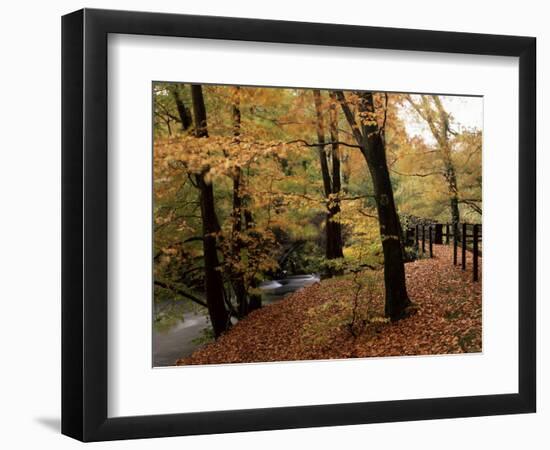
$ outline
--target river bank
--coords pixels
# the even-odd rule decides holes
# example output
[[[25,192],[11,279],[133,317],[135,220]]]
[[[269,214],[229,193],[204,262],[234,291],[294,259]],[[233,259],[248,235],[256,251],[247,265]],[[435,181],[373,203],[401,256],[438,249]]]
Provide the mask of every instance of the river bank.
[[[181,312],[181,319],[175,321],[171,326],[153,329],[153,367],[159,367],[174,366],[177,359],[188,357],[208,341],[207,335],[210,325],[206,310],[202,311],[189,311]],[[291,276],[281,279],[262,282],[259,287],[262,291],[262,302],[264,306],[272,304],[279,301],[290,294],[320,281],[319,275],[314,274]]]

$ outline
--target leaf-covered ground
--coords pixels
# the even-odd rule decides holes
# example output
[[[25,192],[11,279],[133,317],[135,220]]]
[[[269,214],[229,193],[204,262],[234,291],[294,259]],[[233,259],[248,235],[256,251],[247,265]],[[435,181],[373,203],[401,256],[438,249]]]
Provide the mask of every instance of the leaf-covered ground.
[[[482,321],[481,282],[472,283],[471,256],[468,252],[466,272],[452,264],[452,246],[434,246],[434,258],[419,260],[405,265],[409,296],[416,306],[416,313],[393,324],[383,320],[383,293],[382,272],[369,272],[325,280],[294,293],[282,300],[253,312],[216,341],[198,350],[191,356],[177,361],[177,365],[235,363],[384,356],[442,354],[473,352],[481,352]]]

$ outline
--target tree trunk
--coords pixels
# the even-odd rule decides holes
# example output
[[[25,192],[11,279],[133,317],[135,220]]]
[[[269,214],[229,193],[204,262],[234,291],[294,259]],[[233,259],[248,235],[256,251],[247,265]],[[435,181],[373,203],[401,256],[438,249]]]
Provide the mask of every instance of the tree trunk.
[[[368,125],[362,125],[364,139],[363,154],[367,162],[373,183],[375,197],[377,206],[384,257],[384,272],[386,293],[385,314],[394,321],[402,317],[407,307],[411,303],[408,297],[406,286],[404,264],[401,241],[401,227],[394,200],[393,189],[387,165],[384,140],[378,125],[368,122]],[[359,107],[360,112],[374,114],[373,93],[361,93],[361,99]]]
[[[241,235],[242,231],[242,221],[241,217],[242,211],[242,202],[240,190],[241,188],[241,172],[240,168],[236,168],[233,177],[233,199],[232,218],[233,222],[232,227],[232,258],[235,259],[240,267],[241,261],[242,239]],[[248,312],[247,292],[245,284],[244,275],[241,268],[232,270],[231,274],[232,284],[238,307],[239,317],[244,317]]]
[[[314,90],[313,92],[317,119],[316,124],[319,157],[325,197],[327,202],[327,211],[325,223],[326,235],[326,258],[330,260],[343,257],[341,229],[341,224],[335,218],[340,211],[339,201],[338,197],[341,185],[340,178],[340,165],[336,140],[332,140],[333,158],[333,168],[332,180],[329,168],[325,137],[325,133],[321,101],[321,94],[319,90]],[[334,145],[336,145],[336,168],[334,161]],[[331,122],[331,137],[334,132]]]
[[[333,192],[332,204],[329,210],[330,220],[334,225],[334,258],[343,258],[343,247],[342,228],[339,219],[334,220],[334,217],[338,217],[341,210],[340,205],[341,179],[341,173],[340,153],[338,141],[339,141],[336,104],[336,99],[333,93],[330,94],[331,100],[329,113],[330,121],[331,152],[332,164],[332,194]]]
[[[252,214],[247,204],[251,201],[247,196],[243,199],[245,204],[244,211],[245,227],[248,232],[255,226]],[[248,310],[249,312],[258,309],[262,307],[262,296],[258,294],[254,293],[249,295],[249,301]],[[249,283],[249,289],[255,289],[259,286],[257,280],[253,277]]]
[[[233,168],[233,183],[232,228],[232,256],[240,266],[241,262],[242,239],[241,235],[242,231],[242,198],[241,191],[242,171],[240,167]],[[241,268],[233,270],[231,274],[232,284],[238,307],[238,311],[239,317],[244,317],[248,312],[248,302],[246,285],[243,272]],[[236,143],[239,141],[241,124],[241,117],[239,95],[239,87],[236,87],[234,102],[232,106],[233,124],[233,132]]]
[[[451,145],[449,141],[449,115],[443,105],[438,95],[431,95],[435,108],[435,112],[431,105],[427,96],[422,96],[422,101],[418,104],[412,100],[411,96],[405,97],[409,103],[417,113],[427,124],[432,134],[438,145],[440,157],[445,169],[444,176],[446,182],[449,195],[449,201],[451,217],[451,223],[459,229],[458,225],[460,221],[458,186],[455,167],[452,158],[451,149]]]
[[[213,185],[205,181],[206,169],[201,173],[194,176],[200,192],[200,201],[202,224],[206,301],[215,336],[218,337],[230,327],[230,316],[225,306],[225,294],[222,275],[219,269],[220,265],[217,252],[216,234],[220,231],[220,228],[215,209],[215,203]],[[194,133],[197,138],[208,137],[206,111],[201,85],[191,85],[195,128]]]
[[[192,124],[192,120],[191,115],[189,109],[185,105],[180,95],[177,84],[172,87],[172,92],[176,105],[181,124],[182,131],[186,131]]]
[[[375,119],[374,99],[372,92],[358,92],[359,100],[358,108],[362,123],[358,125],[342,91],[337,91],[336,94],[358,144],[367,163],[372,180],[378,215],[380,232],[384,256],[385,308],[385,314],[393,320],[397,320],[407,315],[407,308],[411,303],[408,297],[405,278],[404,261],[401,242],[401,227],[395,204],[392,186],[386,159],[385,144],[383,136],[384,130],[379,127]]]
[[[453,163],[449,161],[446,172],[445,177],[447,181],[448,185],[450,200],[451,219],[451,223],[458,225],[460,221],[459,203],[458,194],[457,181]]]
[[[431,95],[439,115],[439,121],[441,125],[440,136],[434,135],[440,147],[445,167],[445,178],[447,182],[450,198],[451,219],[453,224],[458,224],[460,221],[460,217],[458,195],[458,186],[455,167],[452,158],[451,149],[451,145],[449,141],[449,130],[450,126],[449,121],[449,115],[443,106],[440,98],[436,95]],[[429,126],[433,133],[437,133],[437,129],[434,124]]]
[[[368,150],[363,153],[368,163],[369,169],[373,183],[376,200],[384,257],[384,272],[386,293],[385,314],[395,320],[401,317],[405,309],[410,303],[406,289],[404,263],[400,239],[401,228],[394,201],[392,187],[386,163],[384,147],[380,135],[369,139]]]

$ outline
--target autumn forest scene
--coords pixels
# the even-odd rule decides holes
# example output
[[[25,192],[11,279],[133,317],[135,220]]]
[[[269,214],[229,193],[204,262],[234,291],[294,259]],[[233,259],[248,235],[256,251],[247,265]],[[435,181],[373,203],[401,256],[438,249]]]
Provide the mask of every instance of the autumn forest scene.
[[[154,82],[152,86],[153,112],[153,367],[170,366],[473,353],[482,351],[482,136],[483,98],[470,96],[299,88],[285,88]]]

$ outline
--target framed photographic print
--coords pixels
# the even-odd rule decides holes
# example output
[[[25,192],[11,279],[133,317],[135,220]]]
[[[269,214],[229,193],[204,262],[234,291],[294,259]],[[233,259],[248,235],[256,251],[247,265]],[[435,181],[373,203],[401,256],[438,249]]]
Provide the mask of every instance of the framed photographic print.
[[[535,318],[535,62],[535,38],[323,24],[85,9],[62,17],[63,188],[62,433],[84,441],[154,437],[534,412],[536,403]]]

